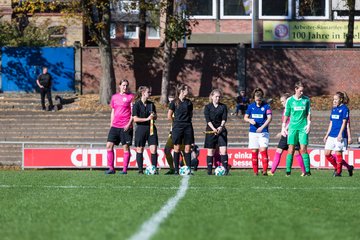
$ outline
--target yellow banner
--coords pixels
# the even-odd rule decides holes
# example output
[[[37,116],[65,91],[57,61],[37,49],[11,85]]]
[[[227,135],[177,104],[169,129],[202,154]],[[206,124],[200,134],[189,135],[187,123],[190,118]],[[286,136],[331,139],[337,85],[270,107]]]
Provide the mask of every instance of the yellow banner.
[[[263,41],[268,41],[293,42],[344,42],[346,38],[348,30],[348,22],[346,21],[339,22],[319,21],[263,21]],[[353,43],[360,42],[360,23],[355,21],[354,26],[354,34]]]

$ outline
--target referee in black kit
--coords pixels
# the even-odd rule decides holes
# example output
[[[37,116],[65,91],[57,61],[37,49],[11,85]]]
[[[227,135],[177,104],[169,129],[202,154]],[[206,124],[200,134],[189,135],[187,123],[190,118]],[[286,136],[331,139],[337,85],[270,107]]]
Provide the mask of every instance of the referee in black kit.
[[[154,103],[148,100],[151,94],[150,88],[145,86],[140,86],[137,94],[136,101],[133,106],[133,110],[132,113],[134,121],[136,124],[135,138],[136,154],[136,159],[139,170],[139,174],[143,174],[143,154],[144,148],[147,141],[150,148],[151,156],[151,164],[157,168],[157,160],[158,156],[157,153],[158,139],[157,130],[154,124],[154,120],[156,120],[156,109]],[[155,174],[159,174],[157,170]]]
[[[216,148],[219,147],[220,154],[221,160],[223,166],[226,170],[226,176],[229,172],[228,164],[227,143],[227,131],[225,127],[225,124],[227,120],[227,115],[228,111],[226,105],[220,102],[220,98],[222,97],[222,92],[218,89],[214,89],[210,94],[209,99],[210,103],[205,106],[204,111],[205,118],[207,125],[206,124],[205,139],[204,148],[208,149],[207,150],[207,165],[208,175],[212,175],[213,159]]]
[[[186,166],[188,166],[191,170],[191,146],[194,142],[194,132],[192,124],[193,108],[192,102],[188,99],[186,97],[189,91],[188,86],[184,84],[181,84],[177,86],[174,100],[170,103],[167,118],[173,122],[172,135],[172,139],[174,146],[174,159],[175,175],[179,174],[180,145],[183,144],[185,145],[184,156]],[[189,175],[192,174],[190,170]]]

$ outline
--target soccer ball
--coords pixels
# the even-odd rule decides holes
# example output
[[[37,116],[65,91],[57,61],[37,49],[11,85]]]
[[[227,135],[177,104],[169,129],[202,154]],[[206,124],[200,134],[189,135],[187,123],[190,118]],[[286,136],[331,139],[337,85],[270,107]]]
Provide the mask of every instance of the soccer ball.
[[[157,173],[157,169],[156,166],[152,165],[148,166],[147,166],[145,170],[145,174],[148,175],[155,175]]]
[[[222,166],[218,166],[215,170],[215,175],[218,176],[224,176],[226,172],[226,169]]]
[[[189,175],[191,171],[190,167],[186,166],[182,166],[180,169],[179,174],[182,175]]]

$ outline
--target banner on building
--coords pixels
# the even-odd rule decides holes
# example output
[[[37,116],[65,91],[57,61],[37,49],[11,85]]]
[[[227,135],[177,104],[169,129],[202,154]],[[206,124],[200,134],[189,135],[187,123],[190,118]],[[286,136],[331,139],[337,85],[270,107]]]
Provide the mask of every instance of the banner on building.
[[[23,158],[23,168],[107,168],[107,149],[79,148],[28,148],[24,149]],[[251,168],[251,150],[240,148],[228,148],[229,164],[234,168]],[[323,169],[332,168],[332,166],[326,161],[323,149],[310,149],[309,152],[312,168],[318,168]],[[360,168],[360,149],[351,149],[344,153],[344,158],[350,165],[354,165],[355,168]],[[165,155],[163,149],[158,149],[158,168],[168,168]],[[119,148],[115,152],[115,166],[120,169],[123,165],[123,150]],[[206,157],[207,153],[206,149],[201,149],[199,157],[199,168],[206,168]],[[137,168],[136,159],[136,153],[134,149],[131,149],[131,157],[129,167],[132,168]],[[151,155],[149,150],[144,150],[144,166],[151,165]],[[286,151],[282,156],[279,167],[284,169],[286,161]],[[275,149],[269,149],[269,163],[271,167],[273,157],[275,153]],[[298,166],[296,161],[293,161],[293,167],[297,168]],[[261,168],[261,161],[259,161],[260,166]]]
[[[341,42],[341,43],[345,42],[348,30],[348,21],[263,21],[263,41],[280,42],[327,42],[325,43],[334,42]],[[356,43],[360,42],[360,23],[355,20],[354,27],[354,37],[353,42]]]

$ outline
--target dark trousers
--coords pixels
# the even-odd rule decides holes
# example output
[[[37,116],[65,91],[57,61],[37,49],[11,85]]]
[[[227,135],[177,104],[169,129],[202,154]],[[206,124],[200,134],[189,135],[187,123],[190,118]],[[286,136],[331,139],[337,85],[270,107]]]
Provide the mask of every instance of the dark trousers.
[[[52,110],[53,109],[53,105],[51,93],[51,88],[40,88],[41,101],[42,109],[44,110],[46,109],[45,102],[45,94],[47,98],[49,103],[49,110]]]

